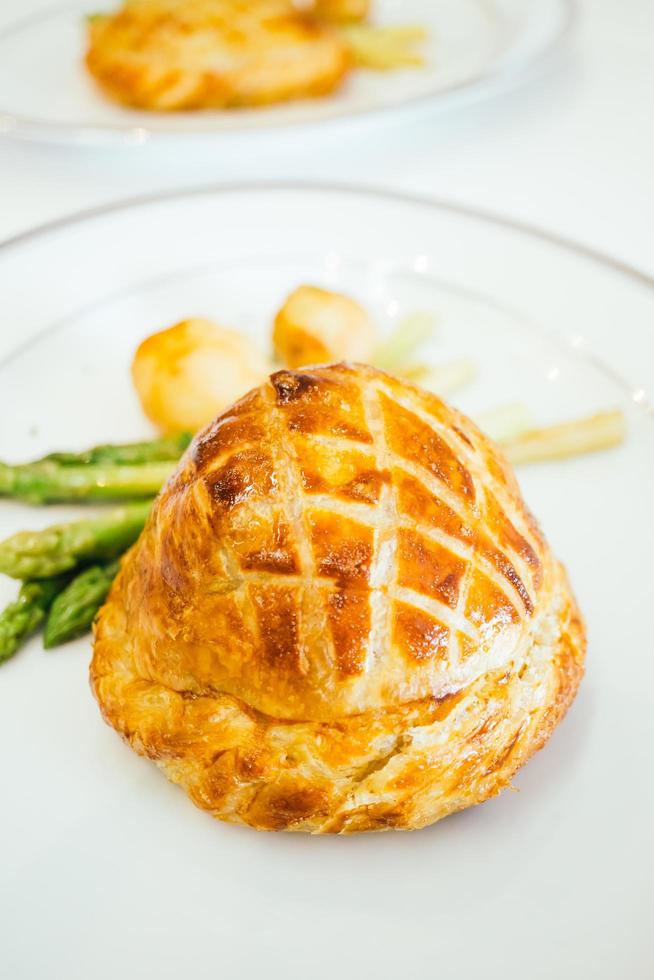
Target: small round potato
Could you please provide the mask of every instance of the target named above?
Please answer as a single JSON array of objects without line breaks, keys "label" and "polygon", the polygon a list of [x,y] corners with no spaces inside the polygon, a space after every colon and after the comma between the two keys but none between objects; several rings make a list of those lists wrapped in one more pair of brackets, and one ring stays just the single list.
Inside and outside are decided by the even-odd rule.
[{"label": "small round potato", "polygon": [[288,367],[294,368],[307,365],[347,360],[366,362],[370,360],[377,341],[375,327],[369,315],[359,303],[345,295],[311,286],[301,286],[289,296],[275,317],[273,341],[276,356]]},{"label": "small round potato", "polygon": [[221,327],[208,320],[197,318],[182,321],[169,328],[149,336],[139,347],[132,363],[132,375],[135,387],[146,415],[163,431],[197,430],[209,422],[227,406],[264,381],[271,368],[254,344],[238,333]]}]

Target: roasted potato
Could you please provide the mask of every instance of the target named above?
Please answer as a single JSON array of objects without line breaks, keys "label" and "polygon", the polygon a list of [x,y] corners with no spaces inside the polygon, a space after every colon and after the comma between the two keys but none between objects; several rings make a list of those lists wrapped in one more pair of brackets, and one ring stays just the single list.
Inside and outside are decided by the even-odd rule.
[{"label": "roasted potato", "polygon": [[254,344],[241,335],[204,319],[188,319],[150,336],[139,346],[132,364],[132,375],[135,387],[146,415],[163,431],[197,430],[209,422],[227,406],[264,381],[271,367]]},{"label": "roasted potato", "polygon": [[376,333],[374,325],[366,310],[356,301],[345,295],[316,287],[304,285],[292,292],[276,315],[273,333],[273,343],[276,356],[285,366],[293,368],[305,365],[347,360],[366,362],[370,360],[376,344]]}]

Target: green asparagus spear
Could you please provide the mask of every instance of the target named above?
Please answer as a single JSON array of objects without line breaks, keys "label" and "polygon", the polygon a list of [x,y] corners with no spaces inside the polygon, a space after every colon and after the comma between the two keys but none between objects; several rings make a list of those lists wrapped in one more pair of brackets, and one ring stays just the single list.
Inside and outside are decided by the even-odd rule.
[{"label": "green asparagus spear", "polygon": [[0,664],[11,658],[23,642],[39,625],[45,617],[54,599],[68,581],[68,575],[48,579],[23,582],[17,600],[7,606],[0,614]]},{"label": "green asparagus spear", "polygon": [[0,463],[0,495],[11,496],[32,504],[82,500],[97,500],[151,496],[156,493],[191,440],[189,432],[147,442],[100,445],[78,453],[56,452],[29,463],[14,465]]},{"label": "green asparagus spear", "polygon": [[137,539],[144,525],[151,506],[152,501],[144,501],[117,508],[100,517],[52,526],[41,531],[22,531],[0,543],[0,572],[19,579],[52,577],[73,568],[81,562],[108,560],[118,556]]},{"label": "green asparagus spear", "polygon": [[44,633],[44,647],[48,649],[60,645],[81,635],[89,630],[99,609],[104,602],[119,568],[119,561],[114,561],[106,564],[91,566],[80,573],[57,595],[52,604],[46,623]]},{"label": "green asparagus spear", "polygon": [[72,465],[139,465],[170,460],[178,460],[191,441],[193,434],[186,432],[150,441],[124,444],[109,444],[96,446],[78,453],[64,452],[55,452],[33,462],[37,463],[52,462],[67,466]]},{"label": "green asparagus spear", "polygon": [[108,465],[102,464],[80,465],[64,465],[51,461],[11,466],[0,463],[0,495],[10,496],[31,504],[42,504],[56,502],[90,500],[108,500],[151,497],[157,493],[176,465],[174,461],[158,461],[141,465]]}]

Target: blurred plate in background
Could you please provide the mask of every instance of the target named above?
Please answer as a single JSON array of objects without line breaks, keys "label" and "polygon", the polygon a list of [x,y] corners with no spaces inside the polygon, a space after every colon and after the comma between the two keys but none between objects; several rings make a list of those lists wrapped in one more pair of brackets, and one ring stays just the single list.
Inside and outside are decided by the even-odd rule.
[{"label": "blurred plate in background", "polygon": [[428,64],[424,68],[380,73],[356,70],[340,91],[325,98],[257,109],[166,114],[135,111],[116,106],[99,92],[83,65],[86,14],[120,6],[119,0],[75,0],[34,15],[0,33],[0,131],[20,138],[91,144],[113,142],[140,144],[154,137],[219,136],[320,122],[406,106],[428,100],[446,107],[458,96],[480,97],[518,79],[522,71],[544,54],[562,37],[571,22],[571,6],[568,0],[380,0],[373,5],[373,23],[383,25],[398,23],[425,26],[430,37],[424,48]]}]

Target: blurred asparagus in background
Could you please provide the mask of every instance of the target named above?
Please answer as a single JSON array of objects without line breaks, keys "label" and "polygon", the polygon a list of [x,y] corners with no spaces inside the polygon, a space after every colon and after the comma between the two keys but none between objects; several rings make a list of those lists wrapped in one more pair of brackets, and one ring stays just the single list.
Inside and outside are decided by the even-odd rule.
[{"label": "blurred asparagus in background", "polygon": [[425,59],[418,49],[418,45],[426,40],[427,32],[423,27],[397,25],[378,27],[365,24],[351,24],[340,28],[342,36],[347,44],[352,58],[357,66],[378,71],[386,71],[409,67],[422,67],[425,63]]},{"label": "blurred asparagus in background", "polygon": [[499,443],[510,462],[515,465],[560,459],[595,452],[616,446],[624,441],[626,434],[626,421],[623,412],[618,410],[597,413],[591,416],[550,426],[531,429]]},{"label": "blurred asparagus in background", "polygon": [[383,370],[401,372],[403,368],[408,367],[407,363],[424,341],[432,337],[435,329],[435,319],[432,314],[424,312],[417,312],[404,317],[376,349],[373,353],[372,362],[375,366]]},{"label": "blurred asparagus in background", "polygon": [[536,426],[531,411],[520,402],[501,406],[477,415],[476,421],[484,432],[501,446],[508,459],[514,466],[544,461],[550,461],[587,454],[614,447],[623,442],[626,436],[627,424],[622,410],[611,410],[549,426]]},{"label": "blurred asparagus in background", "polygon": [[474,362],[469,359],[461,359],[434,366],[411,366],[401,371],[401,376],[425,389],[443,397],[450,395],[475,379],[476,369]]},{"label": "blurred asparagus in background", "polygon": [[476,416],[476,422],[488,437],[501,444],[521,436],[525,433],[536,428],[535,422],[532,413],[526,405],[517,402],[497,406]]}]

